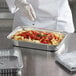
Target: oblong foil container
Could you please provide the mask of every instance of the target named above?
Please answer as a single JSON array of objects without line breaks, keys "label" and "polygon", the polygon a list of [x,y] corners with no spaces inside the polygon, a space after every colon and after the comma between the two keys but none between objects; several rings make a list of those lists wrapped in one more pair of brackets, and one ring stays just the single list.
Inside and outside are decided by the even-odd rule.
[{"label": "oblong foil container", "polygon": [[13,73],[17,73],[17,72],[22,70],[23,66],[23,64],[21,52],[17,47],[12,48],[14,49],[4,49],[0,50],[0,74]]},{"label": "oblong foil container", "polygon": [[64,41],[67,36],[67,33],[65,32],[59,32],[63,34],[64,34],[64,38],[63,39],[59,44],[60,45],[51,45],[47,44],[37,43],[30,42],[17,40],[11,39],[12,35],[14,35],[17,31],[26,30],[36,30],[50,32],[57,32],[59,31],[54,31],[50,30],[52,31],[45,29],[41,28],[31,27],[21,26],[23,27],[19,26],[15,28],[7,37],[9,39],[13,41],[13,45],[15,46],[27,48],[34,49],[44,50],[49,51],[55,51],[59,49],[58,46],[60,46]]}]

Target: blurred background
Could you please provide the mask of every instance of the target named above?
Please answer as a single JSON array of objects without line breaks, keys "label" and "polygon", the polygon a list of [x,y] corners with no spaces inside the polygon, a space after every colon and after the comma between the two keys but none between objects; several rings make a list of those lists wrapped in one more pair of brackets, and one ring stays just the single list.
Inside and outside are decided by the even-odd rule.
[{"label": "blurred background", "polygon": [[[0,27],[1,31],[4,27],[12,27],[13,19],[13,15],[9,12],[7,4],[6,4],[5,0],[0,0]],[[76,0],[69,0],[69,4],[72,11],[73,19],[75,27],[75,31],[76,29]],[[8,30],[7,28],[6,30]],[[2,29],[2,27],[3,27],[3,28]]]}]

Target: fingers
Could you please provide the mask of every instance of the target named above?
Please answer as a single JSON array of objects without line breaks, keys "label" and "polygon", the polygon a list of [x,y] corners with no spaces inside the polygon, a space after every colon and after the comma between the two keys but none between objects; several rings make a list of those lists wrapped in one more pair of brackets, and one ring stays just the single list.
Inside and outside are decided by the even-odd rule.
[{"label": "fingers", "polygon": [[35,21],[36,17],[36,14],[32,6],[31,5],[30,3],[30,10],[31,14]]},{"label": "fingers", "polygon": [[31,4],[30,4],[26,6],[26,9],[28,13],[28,15],[30,19],[30,20],[34,21],[36,19],[36,15],[33,8],[32,8]]},{"label": "fingers", "polygon": [[31,13],[30,8],[29,6],[26,6],[27,16],[29,19],[33,21],[34,19]]}]

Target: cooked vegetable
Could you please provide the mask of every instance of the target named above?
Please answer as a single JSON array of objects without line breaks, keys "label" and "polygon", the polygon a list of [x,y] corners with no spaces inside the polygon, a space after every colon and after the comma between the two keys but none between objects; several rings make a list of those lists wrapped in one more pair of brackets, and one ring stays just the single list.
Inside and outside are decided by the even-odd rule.
[{"label": "cooked vegetable", "polygon": [[24,31],[19,31],[14,34],[16,35],[14,35],[10,38],[17,40],[29,41],[30,42],[40,43],[53,45],[57,45],[61,42],[64,37],[65,36],[61,33],[57,32],[47,32],[35,30],[26,30]]}]

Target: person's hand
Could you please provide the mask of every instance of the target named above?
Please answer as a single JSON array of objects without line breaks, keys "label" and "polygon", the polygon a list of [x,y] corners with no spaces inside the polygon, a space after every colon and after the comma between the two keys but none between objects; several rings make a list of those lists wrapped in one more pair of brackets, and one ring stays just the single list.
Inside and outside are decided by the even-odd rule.
[{"label": "person's hand", "polygon": [[20,9],[24,16],[25,16],[29,19],[33,21],[36,19],[36,15],[34,10],[31,4],[30,4],[25,0],[15,0],[15,3],[16,7]]}]

